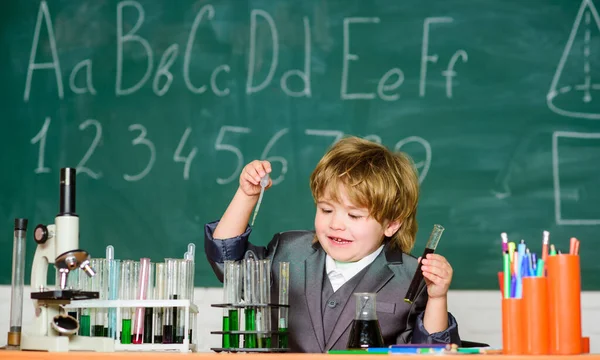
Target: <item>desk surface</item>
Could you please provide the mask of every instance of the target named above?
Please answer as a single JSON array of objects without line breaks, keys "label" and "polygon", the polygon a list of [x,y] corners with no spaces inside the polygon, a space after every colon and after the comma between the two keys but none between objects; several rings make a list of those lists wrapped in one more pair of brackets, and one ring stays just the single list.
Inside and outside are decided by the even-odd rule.
[{"label": "desk surface", "polygon": [[[184,358],[192,360],[256,360],[260,359],[275,360],[312,360],[321,359],[325,356],[328,356],[335,360],[357,360],[357,356],[362,360],[382,360],[382,355],[340,355],[310,354],[246,354],[239,353],[235,354],[225,353],[191,353],[187,354],[175,353],[128,352],[102,353],[86,352],[84,358],[94,360],[106,359],[111,360],[155,360],[178,359]],[[3,360],[53,360],[58,358],[64,356],[64,353],[54,353],[31,351],[0,351],[0,358]],[[489,355],[457,355],[442,356],[454,360],[474,360],[474,358],[488,358],[492,357],[497,360],[523,358],[519,356]],[[527,356],[526,360],[540,360],[545,359],[556,360],[558,356]],[[586,354],[578,357],[588,360],[600,360],[600,354]],[[419,355],[418,358],[440,359],[440,355]],[[407,355],[414,359],[416,355]],[[396,357],[402,355],[386,355]]]}]

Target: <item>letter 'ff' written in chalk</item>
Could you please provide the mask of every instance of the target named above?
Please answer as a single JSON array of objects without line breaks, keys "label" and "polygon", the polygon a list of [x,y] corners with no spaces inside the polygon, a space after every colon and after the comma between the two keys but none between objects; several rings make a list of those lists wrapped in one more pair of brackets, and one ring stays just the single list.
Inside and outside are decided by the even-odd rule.
[{"label": "letter 'ff' written in chalk", "polygon": [[[156,96],[163,96],[169,91],[175,76],[174,65],[180,66],[184,84],[190,92],[200,95],[210,90],[214,95],[222,97],[231,95],[229,86],[234,80],[230,74],[232,70],[230,64],[221,64],[215,67],[205,79],[193,66],[202,61],[202,45],[196,44],[196,34],[199,27],[213,21],[216,9],[210,4],[203,5],[195,16],[183,50],[183,61],[176,62],[181,53],[179,44],[173,42],[159,57],[155,68],[155,55],[150,40],[141,35],[146,15],[144,8],[138,1],[128,0],[116,3],[116,63],[115,96],[130,96],[150,82]],[[278,72],[279,60],[280,36],[274,19],[267,11],[253,8],[250,13],[248,61],[246,65],[246,76],[245,93],[249,95],[260,92],[277,83],[276,76],[280,74],[279,85],[282,92],[291,97],[312,97],[311,66],[311,29],[308,17],[302,17],[304,47],[301,68]],[[404,72],[398,67],[393,67],[383,73],[376,85],[369,89],[349,89],[349,78],[360,78],[360,72],[351,69],[367,66],[368,62],[361,63],[359,51],[352,49],[352,29],[361,28],[374,32],[381,21],[379,17],[349,17],[343,19],[340,96],[341,100],[365,100],[380,99],[386,101],[395,101],[401,98],[400,88],[406,79]],[[51,13],[46,0],[42,0],[40,4],[33,36],[25,82],[24,101],[29,102],[35,72],[42,71],[53,71],[59,99],[63,99],[65,94],[57,41],[53,26]],[[437,28],[451,26],[453,19],[449,17],[430,17],[424,19],[418,92],[420,97],[425,97],[428,77],[428,64],[435,64],[440,60],[438,55],[430,49],[431,32]],[[69,89],[76,95],[97,95],[93,82],[93,60],[88,58],[80,60],[69,73]],[[466,50],[459,49],[449,58],[444,70],[433,78],[445,78],[445,96],[452,99],[459,64],[469,61]],[[134,47],[138,53],[142,50],[142,60],[130,65],[142,70],[138,78],[124,78],[123,74],[133,74],[126,67],[126,48]],[[47,44],[51,61],[37,62],[39,43]],[[132,20],[132,26],[124,27],[124,13]],[[47,33],[47,39],[39,39],[42,33]],[[269,36],[259,36],[261,32]],[[399,43],[390,45],[403,46]]]}]

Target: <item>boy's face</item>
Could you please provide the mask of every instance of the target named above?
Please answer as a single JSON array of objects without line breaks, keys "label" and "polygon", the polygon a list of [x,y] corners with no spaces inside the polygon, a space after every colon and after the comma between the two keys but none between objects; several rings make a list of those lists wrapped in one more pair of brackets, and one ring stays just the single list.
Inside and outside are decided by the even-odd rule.
[{"label": "boy's face", "polygon": [[343,262],[352,262],[360,260],[374,251],[382,244],[384,236],[391,236],[399,229],[399,222],[386,222],[382,225],[371,217],[367,208],[357,207],[350,202],[344,187],[339,187],[340,202],[334,201],[328,196],[318,200],[315,221],[315,228],[318,241],[326,252],[335,260]]}]

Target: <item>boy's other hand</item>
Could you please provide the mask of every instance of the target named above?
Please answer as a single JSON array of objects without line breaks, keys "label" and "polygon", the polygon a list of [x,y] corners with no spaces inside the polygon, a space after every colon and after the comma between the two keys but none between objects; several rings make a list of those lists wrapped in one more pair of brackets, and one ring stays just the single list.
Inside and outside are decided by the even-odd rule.
[{"label": "boy's other hand", "polygon": [[[265,160],[261,161],[255,160],[246,165],[243,169],[240,176],[240,188],[246,195],[251,196],[255,196],[260,194],[261,189],[260,182],[261,178],[272,171],[270,162]],[[269,182],[266,188],[268,188],[273,184],[269,177]]]},{"label": "boy's other hand", "polygon": [[421,267],[426,284],[429,298],[432,299],[446,297],[452,278],[453,270],[446,258],[441,255],[433,253],[434,254],[428,254],[425,259],[422,260],[422,267]]}]

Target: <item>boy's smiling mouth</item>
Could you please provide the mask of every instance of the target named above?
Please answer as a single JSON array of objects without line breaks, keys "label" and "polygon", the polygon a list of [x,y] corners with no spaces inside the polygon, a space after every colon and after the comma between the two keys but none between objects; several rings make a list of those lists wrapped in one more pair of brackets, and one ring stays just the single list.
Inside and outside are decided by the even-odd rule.
[{"label": "boy's smiling mouth", "polygon": [[329,240],[336,244],[341,245],[343,245],[352,243],[352,241],[341,238],[328,236]]}]

